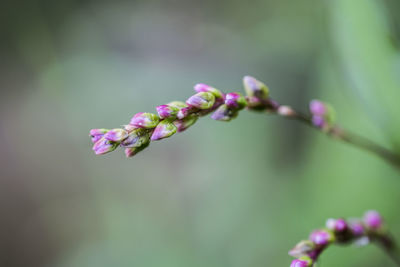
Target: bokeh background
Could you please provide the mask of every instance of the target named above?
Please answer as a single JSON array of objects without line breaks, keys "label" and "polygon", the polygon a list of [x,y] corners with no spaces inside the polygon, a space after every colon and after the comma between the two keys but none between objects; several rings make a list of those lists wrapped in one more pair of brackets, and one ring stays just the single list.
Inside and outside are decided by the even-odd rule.
[{"label": "bokeh background", "polygon": [[[121,151],[95,157],[92,151],[88,131],[99,127],[112,128],[127,123],[132,115],[141,111],[154,112],[155,106],[174,100],[184,100],[192,94],[194,83],[205,82],[225,91],[242,91],[241,78],[249,73],[268,84],[275,99],[306,111],[309,99],[318,98],[328,101],[336,108],[339,121],[345,127],[371,138],[392,149],[400,149],[400,55],[399,51],[400,23],[400,2],[396,0],[318,0],[196,1],[174,0],[128,1],[7,0],[2,2],[0,54],[0,135],[2,140],[0,158],[0,266],[11,267],[132,267],[186,266],[233,267],[288,266],[291,260],[286,252],[300,240],[306,238],[312,229],[322,226],[327,218],[361,216],[367,209],[377,209],[383,214],[394,235],[400,240],[400,172],[373,155],[333,140],[294,121],[244,111],[231,123],[223,123],[204,118],[186,132],[152,145],[132,159],[126,159]],[[334,246],[321,257],[321,266],[395,266],[376,245],[359,248]]]}]

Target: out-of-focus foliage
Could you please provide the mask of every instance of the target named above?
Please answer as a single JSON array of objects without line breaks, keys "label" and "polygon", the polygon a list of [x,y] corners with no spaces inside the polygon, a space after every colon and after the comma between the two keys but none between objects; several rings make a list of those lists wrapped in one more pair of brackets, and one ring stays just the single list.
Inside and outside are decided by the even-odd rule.
[{"label": "out-of-focus foliage", "polygon": [[[400,176],[397,171],[372,155],[332,140],[295,122],[261,114],[245,112],[228,124],[203,118],[187,131],[158,143],[128,161],[121,152],[99,157],[92,154],[88,130],[97,127],[115,127],[128,122],[132,115],[141,111],[155,112],[154,107],[178,99],[183,100],[193,94],[192,85],[202,81],[225,91],[242,91],[241,78],[248,73],[267,83],[273,98],[305,111],[309,99],[320,98],[332,104],[337,111],[337,119],[343,126],[387,145],[398,142],[399,92],[398,43],[400,24],[398,0],[320,1],[316,0],[220,1],[51,1],[5,1],[0,26],[2,33],[0,71],[0,135],[2,139],[2,152],[0,156],[0,266],[60,267],[189,266],[286,266],[292,261],[286,252],[299,240],[308,236],[310,230],[323,225],[325,218],[360,216],[366,209],[377,209],[384,215],[396,238],[400,240],[400,216],[398,212]],[[322,256],[322,266],[392,266],[390,261],[378,248],[371,246],[362,249],[333,247]]]},{"label": "out-of-focus foliage", "polygon": [[398,99],[400,99],[400,53],[395,47],[393,41],[393,36],[390,31],[389,22],[386,17],[387,13],[379,1],[352,1],[341,0],[329,2],[332,12],[332,27],[334,51],[338,55],[340,59],[338,63],[342,67],[341,70],[348,80],[349,85],[357,91],[355,95],[365,107],[369,114],[376,124],[381,126],[388,136],[398,145],[399,139],[399,127],[400,123],[398,114],[400,114],[400,105],[398,105]]}]

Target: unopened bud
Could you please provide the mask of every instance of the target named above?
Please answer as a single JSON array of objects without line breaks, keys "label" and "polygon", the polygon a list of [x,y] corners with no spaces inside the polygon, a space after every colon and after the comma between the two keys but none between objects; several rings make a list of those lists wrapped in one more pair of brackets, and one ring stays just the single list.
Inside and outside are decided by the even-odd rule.
[{"label": "unopened bud", "polygon": [[324,117],[318,115],[314,115],[313,117],[312,115],[311,121],[314,126],[318,128],[324,128],[326,126],[326,122],[324,118]]},{"label": "unopened bud", "polygon": [[91,129],[90,132],[90,136],[93,136],[104,135],[107,131],[108,133],[108,129],[100,128],[102,129]]},{"label": "unopened bud", "polygon": [[126,124],[128,125],[123,125],[125,130],[129,133],[136,129],[138,129],[138,128],[130,124]]},{"label": "unopened bud", "polygon": [[225,104],[224,104],[220,106],[211,116],[212,119],[222,121],[229,121],[233,118],[237,117],[238,113],[238,111],[230,108]]},{"label": "unopened bud", "polygon": [[247,103],[247,107],[252,110],[255,111],[262,111],[266,109],[266,107],[261,99],[257,97],[253,96],[248,96],[246,97]]},{"label": "unopened bud", "polygon": [[331,230],[337,232],[344,232],[348,227],[347,222],[343,219],[334,219],[330,218],[332,219],[328,219],[326,223],[326,227]]},{"label": "unopened bud", "polygon": [[324,102],[317,100],[312,100],[310,103],[309,108],[311,113],[314,115],[324,116],[326,114],[327,110],[327,109]]},{"label": "unopened bud", "polygon": [[307,256],[304,256],[298,259],[293,260],[290,266],[291,267],[308,267],[312,266],[312,262],[313,262],[311,258]]},{"label": "unopened bud", "polygon": [[308,254],[315,249],[315,245],[312,241],[308,240],[302,240],[304,241],[300,241],[293,249],[289,251],[289,255],[297,258]]},{"label": "unopened bud", "polygon": [[119,142],[120,142],[129,136],[126,130],[119,128],[115,128],[117,129],[113,129],[104,134],[104,138],[110,141]]},{"label": "unopened bud", "polygon": [[138,147],[135,147],[125,148],[125,153],[126,157],[132,157],[149,146],[150,142],[146,142],[148,143],[144,143],[142,146]]},{"label": "unopened bud", "polygon": [[252,96],[262,99],[267,99],[269,95],[269,90],[267,86],[253,77],[249,76],[246,76],[243,78],[243,82],[247,96],[254,97]]},{"label": "unopened bud", "polygon": [[179,132],[183,132],[184,131],[191,126],[196,122],[198,118],[196,115],[192,114],[191,114],[186,117],[180,120],[176,120],[172,123],[177,127],[177,131]]},{"label": "unopened bud", "polygon": [[194,108],[190,106],[189,107],[185,107],[180,109],[179,110],[177,114],[177,118],[180,119],[182,119],[186,117],[191,113],[193,112],[195,108]]},{"label": "unopened bud", "polygon": [[158,140],[169,137],[177,132],[177,127],[171,122],[167,120],[164,120],[160,122],[155,129],[151,137],[151,140],[154,141],[154,140]]},{"label": "unopened bud", "polygon": [[320,128],[326,128],[332,125],[335,121],[335,112],[331,105],[328,104],[319,100],[312,100],[309,105],[309,109],[312,116],[312,124],[317,127]]},{"label": "unopened bud", "polygon": [[89,135],[90,137],[91,135],[91,140],[94,144],[95,143],[103,137],[106,132],[107,134],[108,129],[91,129]]},{"label": "unopened bud", "polygon": [[100,155],[105,154],[114,150],[115,150],[118,145],[119,144],[108,140],[103,137],[95,143],[93,147],[93,149],[96,155]]},{"label": "unopened bud", "polygon": [[212,107],[215,102],[215,97],[212,93],[206,92],[201,92],[199,93],[198,93],[189,98],[186,102],[189,106],[195,107],[199,109],[208,109]]},{"label": "unopened bud", "polygon": [[194,86],[194,90],[199,93],[200,92],[207,92],[212,93],[215,97],[216,98],[222,98],[223,96],[222,92],[215,88],[203,83],[199,83]]},{"label": "unopened bud", "polygon": [[381,216],[378,212],[374,210],[369,210],[371,211],[367,211],[364,216],[364,222],[368,228],[375,229],[375,230],[380,228],[383,224],[383,220]]},{"label": "unopened bud", "polygon": [[137,128],[130,132],[127,138],[121,142],[121,146],[129,148],[134,147],[139,147],[149,142],[150,138],[150,136],[149,131],[151,130],[141,128]]},{"label": "unopened bud", "polygon": [[230,108],[239,110],[244,108],[247,104],[246,100],[240,93],[232,92],[234,93],[230,93],[226,94],[225,99],[225,104]]},{"label": "unopened bud", "polygon": [[157,106],[156,109],[158,114],[161,119],[175,117],[177,114],[179,110],[179,108],[169,105],[159,105],[161,106]]},{"label": "unopened bud", "polygon": [[354,222],[350,222],[350,226],[349,227],[351,231],[351,233],[355,236],[360,236],[364,234],[365,232],[364,225],[359,221],[352,221]]},{"label": "unopened bud", "polygon": [[152,113],[147,113],[141,112],[136,114],[135,114],[131,120],[130,123],[132,125],[139,128],[152,128],[156,127],[159,121],[159,117],[156,115]]},{"label": "unopened bud", "polygon": [[334,238],[333,234],[325,230],[317,230],[313,232],[312,232],[310,236],[310,240],[315,244],[319,246],[321,246],[326,245],[334,240]]},{"label": "unopened bud", "polygon": [[187,104],[181,101],[173,101],[171,102],[166,105],[170,106],[180,109],[188,106]]}]

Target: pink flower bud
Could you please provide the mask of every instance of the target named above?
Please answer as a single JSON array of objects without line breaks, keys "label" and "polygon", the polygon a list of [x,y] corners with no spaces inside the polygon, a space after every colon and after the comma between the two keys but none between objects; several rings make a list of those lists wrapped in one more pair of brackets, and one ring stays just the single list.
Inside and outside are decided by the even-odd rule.
[{"label": "pink flower bud", "polygon": [[192,114],[189,115],[183,119],[174,121],[173,124],[177,127],[177,131],[179,132],[183,132],[184,131],[191,126],[196,122],[198,118],[196,115]]},{"label": "pink flower bud", "polygon": [[197,108],[189,107],[185,107],[180,109],[179,110],[177,114],[177,118],[179,119],[182,119],[186,117],[196,109]]},{"label": "pink flower bud", "polygon": [[238,109],[243,109],[247,104],[246,100],[240,93],[232,92],[234,93],[230,93],[226,94],[225,99],[225,103],[229,108]]},{"label": "pink flower bud", "polygon": [[298,259],[293,260],[290,266],[291,267],[308,267],[312,265],[312,260],[311,258],[307,256],[304,256]]},{"label": "pink flower bud", "polygon": [[247,96],[252,97],[256,97],[260,99],[267,99],[269,95],[269,90],[267,86],[253,77],[249,76],[246,76],[243,78],[243,82]]},{"label": "pink flower bud", "polygon": [[141,112],[134,115],[130,122],[130,124],[138,128],[152,128],[156,127],[159,121],[159,117],[156,115],[152,113],[147,113]]},{"label": "pink flower bud", "polygon": [[354,222],[350,224],[350,229],[353,235],[356,236],[360,236],[364,234],[365,230],[363,224],[360,222]]},{"label": "pink flower bud", "polygon": [[179,109],[173,106],[167,105],[161,105],[156,107],[158,114],[161,119],[167,118],[174,117],[176,116],[179,110]]},{"label": "pink flower bud", "polygon": [[103,137],[106,132],[107,134],[108,129],[91,129],[89,135],[90,137],[91,135],[91,140],[94,144],[95,143]]},{"label": "pink flower bud", "polygon": [[150,130],[141,128],[137,128],[132,131],[131,131],[126,139],[122,141],[120,145],[124,147],[130,148],[133,147],[140,147],[144,144],[149,142],[150,138],[150,133],[148,132],[152,130]]},{"label": "pink flower bud", "polygon": [[223,94],[217,89],[208,85],[203,83],[199,83],[194,86],[195,91],[199,93],[200,92],[207,92],[212,93],[215,97],[216,98],[222,98],[223,96]]},{"label": "pink flower bud", "polygon": [[103,137],[95,143],[93,147],[95,154],[100,155],[105,154],[114,150],[115,150],[118,145],[119,144],[108,140]]},{"label": "pink flower bud", "polygon": [[324,105],[326,104],[321,101],[317,100],[312,100],[310,103],[309,108],[311,113],[314,115],[324,116],[326,114],[327,110],[326,106]]},{"label": "pink flower bud", "polygon": [[326,227],[331,230],[337,232],[344,232],[348,227],[347,222],[343,219],[339,218],[341,219],[328,219],[326,223]]},{"label": "pink flower bud", "polygon": [[212,107],[215,102],[215,97],[212,93],[206,92],[200,92],[190,97],[186,102],[187,105],[200,109],[208,109]]},{"label": "pink flower bud", "polygon": [[229,108],[226,104],[224,104],[220,106],[211,116],[212,119],[220,121],[229,121],[233,118],[237,117],[238,113],[238,110],[233,109]]},{"label": "pink flower bud", "polygon": [[333,238],[332,234],[331,234],[324,230],[317,230],[313,232],[312,232],[310,236],[310,240],[315,244],[319,246],[327,245]]},{"label": "pink flower bud", "polygon": [[367,211],[364,216],[364,221],[366,225],[367,226],[372,229],[376,229],[380,228],[383,224],[383,220],[381,216],[378,212],[374,210],[369,210],[371,211]]},{"label": "pink flower bud", "polygon": [[119,128],[115,128],[117,129],[113,129],[104,134],[104,138],[110,141],[119,142],[120,142],[129,136],[126,130]]}]

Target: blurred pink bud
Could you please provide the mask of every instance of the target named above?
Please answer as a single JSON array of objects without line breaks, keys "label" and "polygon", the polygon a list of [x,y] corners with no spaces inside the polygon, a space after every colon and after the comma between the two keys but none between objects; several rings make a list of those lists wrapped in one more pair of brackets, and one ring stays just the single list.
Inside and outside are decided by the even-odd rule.
[{"label": "blurred pink bud", "polygon": [[310,112],[314,115],[323,116],[326,114],[327,110],[325,105],[322,101],[316,100],[312,100],[309,105]]},{"label": "blurred pink bud", "polygon": [[383,224],[383,220],[381,216],[378,212],[374,210],[369,210],[371,211],[367,211],[364,216],[364,221],[365,223],[369,228],[376,229],[380,228]]},{"label": "blurred pink bud", "polygon": [[325,245],[326,245],[331,241],[332,237],[332,235],[326,231],[324,230],[317,230],[313,232],[312,232],[310,236],[310,240],[315,244],[320,246]]}]

